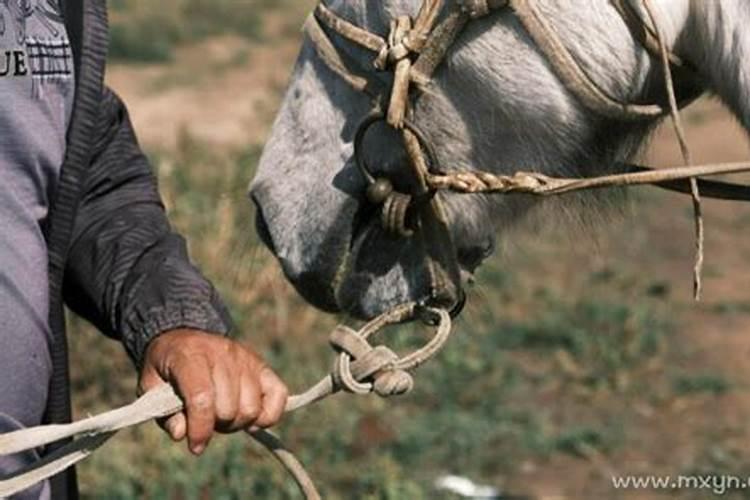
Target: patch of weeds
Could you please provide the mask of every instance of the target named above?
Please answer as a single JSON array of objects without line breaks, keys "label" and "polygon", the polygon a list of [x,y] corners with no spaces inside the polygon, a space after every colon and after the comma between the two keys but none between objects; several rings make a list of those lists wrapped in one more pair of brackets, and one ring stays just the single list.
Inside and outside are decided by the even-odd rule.
[{"label": "patch of weeds", "polygon": [[565,351],[580,375],[580,379],[590,385],[601,385],[616,386],[619,374],[633,369],[658,354],[665,335],[669,329],[668,322],[647,306],[634,306],[588,298],[584,298],[570,304],[548,292],[540,295],[539,313],[529,320],[503,322],[494,327],[494,335],[497,339],[497,347],[501,349],[553,352],[559,350]]},{"label": "patch of weeds", "polygon": [[202,40],[211,36],[231,34],[252,40],[258,40],[262,33],[261,15],[268,9],[283,7],[261,0],[248,0],[240,2],[233,0],[183,0],[167,2],[154,2],[150,0],[120,0],[112,4],[112,16],[110,40],[110,57],[114,60],[136,62],[159,62],[171,59],[174,49],[180,44]]},{"label": "patch of weeds", "polygon": [[599,451],[606,451],[611,447],[611,443],[605,433],[597,429],[589,427],[574,427],[564,431],[554,438],[553,443],[553,448],[557,451],[584,457],[590,455],[592,450]]},{"label": "patch of weeds", "polygon": [[740,301],[725,301],[723,302],[719,302],[710,306],[711,311],[717,314],[750,314],[750,302]]},{"label": "patch of weeds", "polygon": [[696,375],[683,375],[676,377],[673,383],[674,391],[680,395],[688,395],[704,393],[708,393],[716,395],[720,395],[728,392],[731,388],[731,383],[721,375],[709,374],[700,374]]},{"label": "patch of weeds", "polygon": [[171,59],[173,47],[179,41],[179,34],[177,28],[166,19],[158,15],[147,16],[127,22],[114,22],[110,29],[109,55],[114,60],[123,60],[137,62],[161,62]]},{"label": "patch of weeds", "polygon": [[668,298],[671,292],[671,285],[668,283],[659,281],[649,284],[646,289],[646,293],[649,297],[660,298]]}]

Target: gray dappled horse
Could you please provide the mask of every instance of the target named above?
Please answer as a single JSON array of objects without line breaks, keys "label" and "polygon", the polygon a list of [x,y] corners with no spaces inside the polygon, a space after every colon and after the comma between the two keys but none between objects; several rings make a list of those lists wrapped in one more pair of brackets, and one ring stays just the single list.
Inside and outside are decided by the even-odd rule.
[{"label": "gray dappled horse", "polygon": [[[325,310],[340,310],[371,317],[396,304],[421,299],[426,292],[419,252],[409,238],[394,238],[384,232],[367,206],[364,181],[353,161],[353,138],[361,118],[370,112],[370,100],[354,90],[325,65],[307,39],[300,55],[287,93],[250,190],[258,209],[257,226],[262,237],[281,263],[285,274],[306,299]],[[511,11],[500,11],[470,24],[450,50],[424,96],[417,101],[413,113],[443,166],[459,169],[478,167],[500,173],[530,170],[553,175],[584,176],[606,174],[616,162],[628,160],[637,153],[659,120],[623,121],[592,113],[565,87]],[[717,94],[750,131],[750,0],[652,0],[670,49],[691,64],[704,90]],[[651,102],[662,90],[662,66],[637,40],[609,0],[536,0],[537,4],[583,69],[607,94],[625,102]],[[470,273],[493,251],[495,235],[527,211],[534,201],[527,198],[442,194],[463,275]],[[328,6],[340,16],[375,33],[388,34],[390,20],[400,14],[416,15],[422,0],[329,0]],[[405,158],[399,137],[385,126],[369,131],[365,156],[380,169],[397,178]],[[342,48],[363,67],[371,67],[373,55],[341,41]]]}]

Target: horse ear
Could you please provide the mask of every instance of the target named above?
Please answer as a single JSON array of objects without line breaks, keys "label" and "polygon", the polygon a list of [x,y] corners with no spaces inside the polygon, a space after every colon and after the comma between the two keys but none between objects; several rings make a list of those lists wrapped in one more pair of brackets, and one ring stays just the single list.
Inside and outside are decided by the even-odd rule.
[{"label": "horse ear", "polygon": [[750,3],[745,0],[721,0],[709,1],[697,0],[691,2],[690,33],[686,33],[689,46],[690,57],[711,91],[718,95],[738,118],[746,130],[750,133],[750,28]]}]

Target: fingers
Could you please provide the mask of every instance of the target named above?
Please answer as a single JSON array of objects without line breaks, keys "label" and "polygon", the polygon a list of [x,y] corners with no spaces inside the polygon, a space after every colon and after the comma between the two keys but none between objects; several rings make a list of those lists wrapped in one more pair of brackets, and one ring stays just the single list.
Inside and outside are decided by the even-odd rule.
[{"label": "fingers", "polygon": [[253,350],[226,339],[202,332],[190,330],[176,330],[159,335],[149,346],[139,382],[139,392],[143,393],[167,381],[173,385],[186,405],[184,411],[159,422],[174,440],[179,441],[187,437],[190,450],[198,456],[204,451],[210,440],[214,431],[229,432],[256,427],[266,428],[276,424],[283,415],[288,397],[288,390],[284,384]]},{"label": "fingers", "polygon": [[278,423],[284,413],[288,397],[288,390],[286,386],[276,374],[270,368],[264,368],[260,375],[260,382],[262,394],[262,410],[255,423],[256,427],[266,428],[270,427]]},{"label": "fingers", "polygon": [[192,453],[199,455],[204,451],[211,438],[215,427],[217,414],[216,409],[216,390],[212,376],[212,370],[205,358],[195,357],[188,362],[176,362],[172,368],[173,381],[176,385],[185,402],[185,411],[187,419],[187,428],[188,445]]},{"label": "fingers", "polygon": [[253,371],[246,367],[243,370],[242,383],[240,389],[240,394],[239,415],[232,430],[239,430],[244,429],[250,426],[257,420],[261,413],[262,395],[260,385],[253,374]]},{"label": "fingers", "polygon": [[230,368],[224,363],[214,365],[212,372],[212,378],[216,397],[215,401],[216,419],[217,430],[223,431],[227,431],[231,430],[237,418],[240,406],[240,382],[237,377],[230,372]]}]

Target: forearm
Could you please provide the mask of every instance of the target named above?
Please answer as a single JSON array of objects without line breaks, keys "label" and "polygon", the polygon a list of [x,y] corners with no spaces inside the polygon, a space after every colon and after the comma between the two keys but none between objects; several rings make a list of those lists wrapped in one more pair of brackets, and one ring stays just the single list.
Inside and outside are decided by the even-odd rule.
[{"label": "forearm", "polygon": [[228,315],[213,287],[190,262],[184,240],[171,229],[159,196],[156,179],[146,158],[139,148],[123,104],[114,94],[108,91],[103,103],[93,163],[90,167],[78,213],[66,270],[65,291],[66,301],[71,308],[93,323],[103,332],[122,341],[136,364],[141,365],[144,350],[151,339],[160,333],[177,328],[190,328],[224,334],[231,328]]},{"label": "forearm", "polygon": [[184,240],[171,231],[161,208],[154,204],[137,204],[120,208],[110,217],[104,218],[79,239],[72,249],[65,293],[70,307],[91,321],[105,334],[121,340],[135,363],[140,367],[147,344],[156,336],[163,332],[179,328],[189,328],[221,334],[228,333],[231,323],[228,314],[214,288],[189,261]]}]

